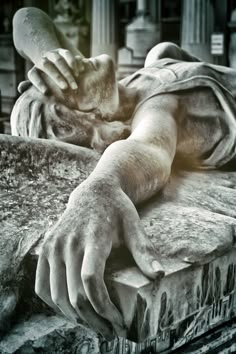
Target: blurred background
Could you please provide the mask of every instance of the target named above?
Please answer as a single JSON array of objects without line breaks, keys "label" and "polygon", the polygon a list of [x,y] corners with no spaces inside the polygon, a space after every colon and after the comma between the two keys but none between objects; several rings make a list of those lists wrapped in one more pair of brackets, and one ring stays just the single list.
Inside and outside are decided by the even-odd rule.
[{"label": "blurred background", "polygon": [[94,56],[102,53],[106,53],[112,56],[117,66],[117,77],[121,78],[135,71],[143,66],[146,54],[155,44],[164,41],[170,41],[178,44],[189,51],[194,55],[208,62],[232,67],[236,69],[236,0],[88,0],[51,0],[47,1],[31,0],[1,0],[0,19],[0,133],[10,133],[9,116],[15,101],[18,96],[17,87],[20,81],[24,80],[31,65],[20,57],[14,48],[12,38],[12,19],[15,12],[21,7],[32,6],[40,8],[48,14],[59,28],[63,31],[85,56]]}]

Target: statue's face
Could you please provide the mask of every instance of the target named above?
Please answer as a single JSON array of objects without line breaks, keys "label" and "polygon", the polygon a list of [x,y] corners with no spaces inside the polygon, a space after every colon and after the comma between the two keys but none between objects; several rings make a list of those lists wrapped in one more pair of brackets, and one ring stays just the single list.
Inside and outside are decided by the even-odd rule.
[{"label": "statue's face", "polygon": [[101,115],[105,117],[113,113],[117,110],[119,101],[118,90],[118,84],[116,80],[115,67],[113,62],[111,58],[107,55],[101,55],[96,57],[91,58],[83,60],[84,66],[84,71],[80,75],[78,79],[77,109],[81,111],[89,111],[94,109],[98,109],[100,111]]},{"label": "statue's face", "polygon": [[65,93],[60,90],[49,81],[50,86],[52,90],[52,95],[44,96],[33,86],[19,98],[13,110],[11,121],[13,134],[17,135],[37,137],[60,140],[79,145],[92,147],[100,151],[104,150],[106,146],[117,140],[126,138],[130,133],[129,128],[123,122],[108,122],[110,116],[117,110],[119,101],[118,88],[118,84],[116,80],[114,63],[110,57],[106,55],[102,55],[97,57],[84,60],[84,69],[81,73],[78,79],[78,90],[76,93],[70,90]]},{"label": "statue's face", "polygon": [[[28,90],[23,93],[18,99],[12,111],[11,120],[12,134],[15,135],[58,140],[81,146],[91,147],[100,152],[104,151],[106,147],[115,141],[127,138],[130,133],[130,127],[126,124],[122,122],[116,121],[109,122],[103,119],[101,115],[97,110],[90,112],[84,112],[74,109],[68,107],[59,101],[53,95],[45,96],[34,87],[32,85]],[[102,100],[102,94],[96,98]]]}]

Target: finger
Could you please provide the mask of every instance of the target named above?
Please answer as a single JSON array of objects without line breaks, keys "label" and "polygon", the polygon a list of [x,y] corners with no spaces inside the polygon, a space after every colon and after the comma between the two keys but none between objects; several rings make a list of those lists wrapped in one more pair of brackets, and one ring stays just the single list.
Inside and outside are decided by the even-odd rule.
[{"label": "finger", "polygon": [[139,216],[135,208],[130,208],[127,212],[123,221],[125,242],[127,247],[133,255],[135,261],[143,273],[150,278],[155,279],[161,279],[165,273],[163,268],[161,264],[158,260],[158,255],[153,246],[151,242],[148,238],[144,231],[140,221]]},{"label": "finger", "polygon": [[62,57],[63,57],[67,64],[70,68],[71,69],[73,74],[77,77],[79,76],[79,67],[77,63],[77,61],[74,55],[68,50],[60,50],[59,52]]},{"label": "finger", "polygon": [[158,262],[158,257],[152,245],[145,234],[143,230],[137,229],[132,231],[132,235],[131,232],[129,237],[136,238],[136,243],[132,242],[130,247],[128,247],[133,255],[134,259],[138,266],[145,275],[150,278],[155,279],[162,279],[165,274],[163,267],[159,261]]},{"label": "finger", "polygon": [[61,90],[65,90],[68,89],[68,84],[64,77],[64,76],[51,61],[44,57],[42,60],[42,71],[44,71],[57,85]]},{"label": "finger", "polygon": [[49,265],[47,260],[44,256],[40,256],[38,260],[36,271],[35,290],[35,292],[44,302],[55,310],[58,311],[58,309],[53,302],[51,298],[50,284],[49,279]]},{"label": "finger", "polygon": [[28,77],[29,79],[32,83],[41,93],[46,94],[48,91],[48,89],[46,85],[40,75],[40,70],[35,67],[33,67],[28,73]]},{"label": "finger", "polygon": [[[79,89],[78,88],[78,86],[74,78],[70,69],[70,67],[67,62],[62,55],[61,55],[57,52],[52,52],[54,51],[47,53],[47,59],[52,62],[61,74],[66,80],[67,82],[73,90]],[[64,53],[64,50],[61,50],[60,53]]]},{"label": "finger", "polygon": [[74,322],[77,322],[77,315],[70,303],[67,288],[66,275],[66,271],[65,266],[61,259],[55,255],[49,262],[50,270],[50,285],[51,297],[53,302],[61,311],[66,317],[70,319]]},{"label": "finger", "polygon": [[76,61],[79,72],[80,73],[84,72],[85,68],[84,61],[83,63],[84,59],[83,57],[82,59],[82,57],[78,55],[79,56],[75,56]]},{"label": "finger", "polygon": [[89,327],[93,329],[97,332],[102,334],[105,338],[110,339],[113,337],[113,332],[111,327],[107,321],[106,321],[97,314],[87,299],[83,286],[81,276],[81,271],[83,256],[80,252],[73,252],[75,251],[70,249],[68,259],[66,262],[66,271],[68,292],[71,305],[75,310],[83,321],[87,323]]},{"label": "finger", "polygon": [[[154,279],[161,279],[166,274],[160,262],[157,260],[158,256],[144,231],[140,225],[136,225],[136,228],[132,223],[132,230],[125,231],[126,235],[126,244],[128,248],[132,254],[136,263],[143,273],[148,277]],[[135,240],[135,242],[132,241]]]},{"label": "finger", "polygon": [[86,247],[83,261],[81,274],[85,292],[91,304],[97,313],[101,316],[109,321],[112,325],[118,335],[125,337],[126,333],[126,328],[122,316],[115,306],[111,301],[104,280],[104,273],[105,265],[107,258],[109,254],[104,254],[100,249],[92,247]]},{"label": "finger", "polygon": [[21,94],[27,90],[31,85],[32,87],[32,83],[28,80],[27,80],[20,82],[17,88],[18,92]]}]

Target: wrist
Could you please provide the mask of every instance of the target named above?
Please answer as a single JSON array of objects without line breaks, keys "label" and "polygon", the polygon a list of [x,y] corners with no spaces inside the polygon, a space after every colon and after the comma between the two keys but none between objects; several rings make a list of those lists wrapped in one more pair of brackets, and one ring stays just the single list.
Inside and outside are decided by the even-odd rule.
[{"label": "wrist", "polygon": [[118,183],[118,179],[108,174],[98,174],[94,171],[86,180],[84,183],[88,186],[90,190],[94,191],[96,193],[103,193],[108,194],[115,190],[120,189],[120,184]]}]

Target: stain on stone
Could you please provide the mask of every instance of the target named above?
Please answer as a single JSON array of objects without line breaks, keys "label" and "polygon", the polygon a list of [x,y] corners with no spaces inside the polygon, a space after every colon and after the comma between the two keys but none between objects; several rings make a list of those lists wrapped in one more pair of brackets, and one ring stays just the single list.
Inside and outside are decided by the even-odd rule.
[{"label": "stain on stone", "polygon": [[201,293],[199,285],[197,285],[196,298],[197,296],[196,307],[198,309],[199,309],[201,304]]},{"label": "stain on stone", "polygon": [[214,295],[215,301],[216,301],[220,300],[221,294],[221,274],[220,270],[218,266],[216,266],[215,271],[214,288]]},{"label": "stain on stone", "polygon": [[227,272],[227,277],[226,282],[224,288],[224,294],[225,296],[230,294],[235,288],[236,266],[235,264],[229,264]]},{"label": "stain on stone", "polygon": [[158,332],[163,330],[165,319],[167,307],[167,293],[164,291],[161,295],[160,304],[160,308],[158,324]]},{"label": "stain on stone", "polygon": [[213,269],[212,264],[206,264],[203,266],[202,275],[202,279],[201,284],[202,288],[201,305],[202,306],[206,305],[210,305],[213,301]]}]

